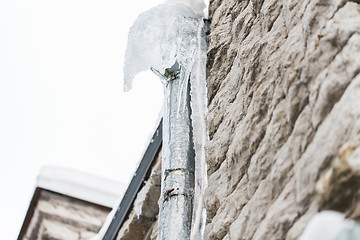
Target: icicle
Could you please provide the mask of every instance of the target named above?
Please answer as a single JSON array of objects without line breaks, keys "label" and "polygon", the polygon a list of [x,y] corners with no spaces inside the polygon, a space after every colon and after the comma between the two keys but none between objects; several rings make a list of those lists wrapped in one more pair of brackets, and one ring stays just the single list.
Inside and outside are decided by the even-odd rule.
[{"label": "icicle", "polygon": [[306,227],[304,231],[298,240],[316,240],[321,239],[326,240],[339,239],[359,239],[359,224],[349,219],[346,219],[343,214],[335,211],[326,210],[318,213],[311,218]]},{"label": "icicle", "polygon": [[190,83],[191,85],[191,97],[192,119],[193,133],[195,153],[195,191],[194,206],[193,223],[191,237],[192,240],[202,239],[204,231],[206,219],[206,211],[204,205],[205,188],[207,187],[207,174],[205,152],[205,144],[208,139],[208,134],[206,125],[207,107],[207,98],[206,75],[206,45],[207,47],[205,32],[205,25],[203,20],[199,22],[197,37],[198,44],[197,55],[192,70],[192,74]]}]

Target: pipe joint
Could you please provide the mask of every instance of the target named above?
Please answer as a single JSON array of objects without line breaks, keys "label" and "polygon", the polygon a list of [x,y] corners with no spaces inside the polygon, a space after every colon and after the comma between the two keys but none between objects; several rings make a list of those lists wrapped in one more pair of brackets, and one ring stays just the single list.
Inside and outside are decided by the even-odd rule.
[{"label": "pipe joint", "polygon": [[165,202],[169,200],[169,198],[174,197],[181,196],[193,198],[194,191],[192,190],[194,189],[186,189],[178,187],[174,188],[173,188],[166,190],[165,191],[162,200],[163,198],[163,202]]}]

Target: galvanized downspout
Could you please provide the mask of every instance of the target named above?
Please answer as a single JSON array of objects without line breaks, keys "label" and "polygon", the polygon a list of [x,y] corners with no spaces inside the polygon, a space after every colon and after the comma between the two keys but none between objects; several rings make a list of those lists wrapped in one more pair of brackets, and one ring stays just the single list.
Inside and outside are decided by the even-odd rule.
[{"label": "galvanized downspout", "polygon": [[[191,226],[192,220],[193,197],[194,181],[194,156],[195,156],[193,143],[191,119],[190,94],[190,84],[185,84],[187,85],[185,102],[181,102],[178,98],[178,93],[184,85],[184,81],[189,81],[189,79],[181,79],[177,72],[175,79],[169,80],[165,87],[165,100],[163,124],[163,148],[162,173],[161,196],[159,200],[159,240],[186,239],[190,239]],[[181,104],[181,111],[178,110]],[[180,71],[180,69],[174,71]]]},{"label": "galvanized downspout", "polygon": [[[203,20],[200,15],[195,14],[189,6],[180,2],[178,3],[164,4],[154,7],[139,16],[130,31],[124,71],[124,89],[129,90],[132,84],[132,80],[136,74],[149,68],[162,80],[165,86],[165,102],[163,122],[163,142],[162,183],[161,196],[159,200],[159,240],[196,240],[202,238],[206,215],[203,196],[206,185],[206,166],[204,150],[204,144],[207,138],[206,125],[205,119],[207,106],[206,79],[205,67],[206,61],[206,38]],[[195,6],[197,1],[192,1],[190,5]],[[147,24],[151,21],[155,24]]]},{"label": "galvanized downspout", "polygon": [[[165,74],[163,75],[152,67],[151,69],[163,82],[165,86],[165,101],[163,123],[163,148],[162,171],[161,196],[159,200],[159,223],[158,240],[197,240],[203,238],[203,234],[206,215],[203,203],[204,190],[206,186],[206,165],[205,160],[204,145],[207,135],[205,122],[206,108],[206,100],[201,99],[206,96],[205,62],[206,58],[206,28],[204,21],[200,20],[197,31],[197,38],[198,46],[196,59],[189,58],[194,61],[190,74],[182,74],[183,69],[181,69],[177,61],[171,68],[165,70]],[[193,123],[196,125],[197,134],[196,139],[196,144],[194,148]],[[195,109],[196,113],[192,115],[192,107]],[[197,161],[195,158],[195,150],[197,155]],[[196,99],[190,99],[193,95]],[[196,181],[195,185],[195,174],[197,175]],[[195,84],[191,86],[190,82]],[[194,78],[190,81],[190,77]]]}]

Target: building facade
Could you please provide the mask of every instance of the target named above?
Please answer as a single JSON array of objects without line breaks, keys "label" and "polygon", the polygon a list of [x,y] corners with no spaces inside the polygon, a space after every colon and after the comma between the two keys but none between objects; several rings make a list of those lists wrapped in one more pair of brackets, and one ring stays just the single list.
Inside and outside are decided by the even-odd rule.
[{"label": "building facade", "polygon": [[17,240],[81,240],[90,239],[96,235],[105,222],[106,219],[113,206],[116,205],[125,187],[121,183],[85,173],[60,167],[47,166],[42,168],[38,176],[36,188]]},{"label": "building facade", "polygon": [[[357,219],[356,209],[359,173],[360,129],[360,6],[358,1],[333,0],[329,1],[315,0],[298,1],[282,0],[259,0],[229,1],[212,0],[209,7],[210,31],[208,38],[207,67],[208,102],[208,118],[209,140],[206,145],[208,184],[205,197],[207,216],[204,239],[298,239],[313,216],[323,210],[335,210]],[[156,227],[150,226],[138,239],[156,239]],[[120,231],[124,233],[128,222]]]},{"label": "building facade", "polygon": [[[230,1],[212,0],[210,4],[210,16],[211,22],[208,49],[207,72],[209,109],[208,122],[210,140],[207,145],[208,183],[206,198],[207,220],[204,239],[262,239],[297,239],[311,218],[319,211],[327,209],[347,212],[359,186],[349,180],[359,176],[358,168],[354,162],[359,162],[360,112],[360,6],[358,1],[332,0],[328,1],[318,0],[258,0]],[[338,162],[342,162],[347,174],[333,174],[339,172]]]},{"label": "building facade", "polygon": [[[343,213],[348,217],[357,220],[359,216],[358,204],[360,183],[360,2],[343,0],[225,0],[212,0],[209,7],[210,31],[208,37],[207,65],[208,109],[207,121],[209,138],[206,144],[207,177],[208,181],[205,197],[207,216],[203,239],[260,240],[298,239],[313,216],[324,210],[333,210]],[[116,239],[157,239],[157,200],[160,195],[160,152],[153,156],[154,162],[146,175],[123,216],[121,222],[112,228]]]}]

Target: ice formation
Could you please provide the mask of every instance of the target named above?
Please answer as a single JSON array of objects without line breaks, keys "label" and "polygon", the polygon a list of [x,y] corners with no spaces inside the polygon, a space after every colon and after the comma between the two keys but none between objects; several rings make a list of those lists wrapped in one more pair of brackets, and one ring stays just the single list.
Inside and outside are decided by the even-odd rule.
[{"label": "ice formation", "polygon": [[193,12],[186,6],[182,4],[161,4],[141,14],[134,23],[129,33],[127,49],[125,54],[124,75],[124,90],[127,91],[131,89],[132,85],[132,81],[137,73],[148,70],[151,66],[161,73],[165,73],[165,69],[169,68],[174,65],[177,60],[183,69],[187,70],[187,75],[191,69],[197,48],[197,43],[196,39],[198,26],[200,17]]},{"label": "ice formation", "polygon": [[205,189],[207,186],[207,174],[205,154],[205,144],[208,139],[208,133],[206,125],[207,105],[206,69],[206,50],[207,46],[206,37],[206,27],[203,20],[201,21],[198,27],[197,36],[198,47],[194,64],[191,74],[191,80],[190,78],[191,87],[190,91],[191,99],[193,135],[195,154],[195,191],[194,206],[193,223],[191,235],[191,239],[203,239],[203,234],[205,229],[206,213],[204,202]]},{"label": "ice formation", "polygon": [[[125,56],[124,75],[124,90],[127,91],[131,89],[132,85],[132,81],[137,73],[153,68],[158,72],[166,76],[166,70],[178,63],[180,66],[180,76],[183,86],[178,94],[179,101],[185,103],[188,79],[190,79],[191,88],[190,92],[192,113],[192,120],[195,154],[195,190],[193,220],[193,224],[191,236],[192,239],[200,239],[203,233],[205,220],[204,197],[204,190],[207,184],[205,155],[204,144],[208,137],[206,125],[207,103],[206,74],[206,41],[204,20],[199,13],[201,8],[204,7],[203,1],[192,1],[166,0],[167,4],[161,4],[141,14],[135,22],[130,31],[128,39],[128,44]],[[180,107],[177,111],[181,111]]]},{"label": "ice formation", "polygon": [[[317,214],[310,220],[303,233],[299,239],[302,240],[316,240],[320,239],[327,240],[339,239],[339,234],[342,230],[351,229],[355,226],[353,221],[345,219],[344,215],[338,212],[332,211],[324,211]],[[348,238],[351,239],[353,238]]]},{"label": "ice formation", "polygon": [[195,14],[202,16],[204,16],[204,10],[206,6],[204,1],[202,0],[165,0],[165,3],[168,4],[183,4],[190,8]]}]

